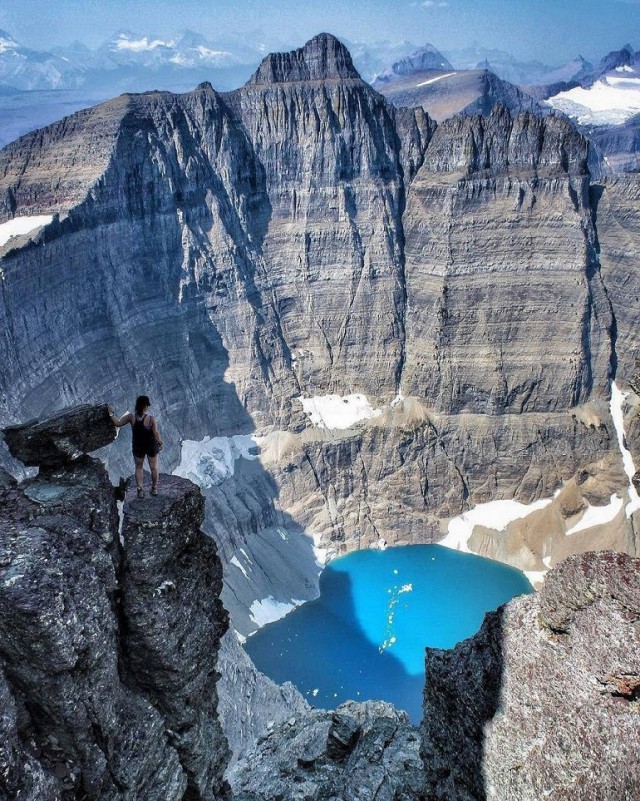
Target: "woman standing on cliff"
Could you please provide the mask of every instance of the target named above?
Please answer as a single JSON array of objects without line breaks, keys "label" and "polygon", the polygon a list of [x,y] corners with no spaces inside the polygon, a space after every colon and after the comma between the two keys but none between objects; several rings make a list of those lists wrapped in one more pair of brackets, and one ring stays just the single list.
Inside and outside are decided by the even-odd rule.
[{"label": "woman standing on cliff", "polygon": [[145,457],[148,459],[152,480],[151,495],[157,495],[158,476],[157,457],[163,443],[154,417],[147,412],[152,404],[148,396],[139,396],[136,401],[134,413],[129,412],[119,419],[115,417],[113,406],[107,407],[113,424],[118,427],[128,424],[132,425],[132,450],[135,461],[135,475],[138,498],[144,498],[143,482],[144,478],[143,470]]}]

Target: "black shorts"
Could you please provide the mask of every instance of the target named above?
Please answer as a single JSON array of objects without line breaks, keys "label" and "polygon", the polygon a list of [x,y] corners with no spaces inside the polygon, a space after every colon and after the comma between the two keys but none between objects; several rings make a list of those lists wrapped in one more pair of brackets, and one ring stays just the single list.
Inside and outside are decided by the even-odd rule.
[{"label": "black shorts", "polygon": [[139,459],[143,459],[146,457],[154,457],[158,455],[160,448],[156,442],[147,446],[140,448],[133,449],[132,452],[134,457]]}]

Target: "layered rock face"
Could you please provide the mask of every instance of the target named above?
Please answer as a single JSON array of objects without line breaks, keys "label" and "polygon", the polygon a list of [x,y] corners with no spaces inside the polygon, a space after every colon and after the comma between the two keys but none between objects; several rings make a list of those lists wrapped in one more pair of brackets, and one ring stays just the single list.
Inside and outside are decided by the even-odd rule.
[{"label": "layered rock face", "polygon": [[[217,651],[228,620],[219,600],[223,572],[212,540],[201,532],[204,499],[192,483],[175,477],[163,477],[163,496],[146,500],[126,499],[121,535],[114,489],[102,464],[88,457],[66,458],[42,468],[37,477],[2,490],[0,501],[0,692],[3,698],[0,786],[8,798],[167,799],[210,799],[227,797],[223,775],[229,752],[217,716]],[[104,409],[84,409],[84,423],[88,426]],[[66,421],[78,421],[83,412],[77,409]],[[113,435],[111,429],[99,444],[106,444]],[[60,419],[51,422],[54,437]]]},{"label": "layered rock face", "polygon": [[597,223],[599,254],[602,274],[615,317],[615,344],[618,370],[629,381],[635,369],[635,360],[640,354],[638,347],[638,299],[640,295],[640,278],[636,267],[640,253],[640,179],[636,173],[613,177],[592,187],[594,217]]},{"label": "layered rock face", "polygon": [[519,598],[486,617],[480,632],[451,651],[427,650],[422,746],[428,798],[461,801],[468,799],[564,799],[632,801],[640,794],[640,777],[636,757],[640,743],[638,704],[640,682],[640,561],[622,554],[592,553],[571,557],[549,574],[541,593]]},{"label": "layered rock face", "polygon": [[[360,79],[344,46],[325,33],[293,53],[268,56],[247,85],[221,95],[206,83],[186,95],[159,93],[125,96],[22,139],[0,153],[0,200],[4,220],[14,215],[59,214],[34,240],[9,242],[2,258],[0,417],[7,422],[88,399],[130,404],[138,391],[149,395],[162,414],[166,464],[177,465],[181,441],[256,431],[272,438],[262,441],[261,472],[240,471],[211,490],[211,519],[232,521],[214,530],[229,563],[256,533],[306,530],[335,551],[387,542],[425,542],[441,538],[443,520],[480,501],[514,497],[525,502],[551,495],[564,480],[618,453],[606,404],[615,330],[600,274],[584,141],[565,120],[497,111],[488,119],[470,115],[437,126],[422,109],[396,109]],[[298,398],[361,393],[380,415],[355,428],[319,430],[310,424]],[[245,604],[276,591],[228,566],[229,594]],[[305,567],[287,599],[313,596],[316,580]],[[125,438],[117,441],[110,465],[126,464]],[[63,157],[66,169],[57,181],[50,177]]]}]

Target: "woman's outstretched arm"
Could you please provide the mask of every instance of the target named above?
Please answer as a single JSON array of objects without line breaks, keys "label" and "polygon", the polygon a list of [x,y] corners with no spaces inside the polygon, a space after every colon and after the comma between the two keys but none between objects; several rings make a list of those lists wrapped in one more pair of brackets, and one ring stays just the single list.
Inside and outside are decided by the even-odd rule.
[{"label": "woman's outstretched arm", "polygon": [[116,427],[120,427],[127,424],[131,422],[132,418],[132,413],[128,412],[120,418],[115,418],[114,408],[109,404],[108,410],[111,420]]}]

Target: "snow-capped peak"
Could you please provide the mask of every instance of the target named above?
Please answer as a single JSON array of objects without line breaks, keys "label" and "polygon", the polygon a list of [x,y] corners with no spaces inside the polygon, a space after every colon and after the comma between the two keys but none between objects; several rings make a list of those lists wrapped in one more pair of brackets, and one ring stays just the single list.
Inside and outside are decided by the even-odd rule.
[{"label": "snow-capped peak", "polygon": [[115,48],[119,50],[138,52],[150,51],[160,47],[171,48],[175,47],[175,41],[164,41],[161,39],[144,36],[141,38],[133,38],[128,34],[124,33],[120,33],[115,43]]},{"label": "snow-capped peak", "polygon": [[20,46],[9,34],[2,30],[0,30],[0,54],[11,50],[15,50],[20,49]]}]

